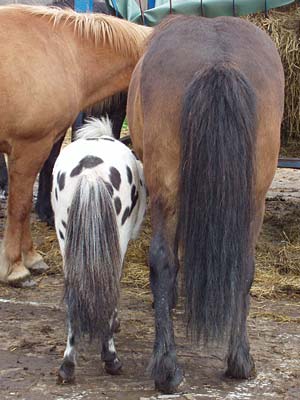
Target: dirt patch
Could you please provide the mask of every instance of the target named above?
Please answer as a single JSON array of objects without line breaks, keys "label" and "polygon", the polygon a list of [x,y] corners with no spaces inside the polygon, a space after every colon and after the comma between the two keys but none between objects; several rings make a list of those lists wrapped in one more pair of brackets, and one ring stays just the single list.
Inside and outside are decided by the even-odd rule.
[{"label": "dirt patch", "polygon": [[[76,384],[63,386],[56,384],[56,371],[62,359],[66,337],[64,308],[61,301],[62,287],[61,261],[57,247],[54,231],[39,223],[34,223],[35,237],[51,266],[51,273],[38,278],[38,286],[33,289],[17,289],[2,285],[0,291],[0,400],[12,399],[37,400],[44,398],[48,400],[70,399],[74,400],[89,399],[174,399],[266,399],[271,397],[275,399],[299,399],[300,387],[300,302],[300,261],[300,203],[295,196],[286,198],[282,192],[280,197],[271,192],[266,205],[266,215],[262,233],[257,248],[257,268],[256,279],[252,292],[252,302],[248,324],[252,353],[256,362],[257,378],[246,381],[235,381],[224,378],[224,349],[205,350],[191,345],[185,338],[185,329],[182,321],[183,309],[181,301],[174,314],[179,361],[185,370],[185,380],[178,394],[171,396],[163,396],[154,391],[153,384],[147,373],[147,366],[151,355],[154,336],[154,326],[152,300],[147,279],[148,272],[146,262],[150,228],[147,223],[141,239],[130,248],[128,257],[131,262],[123,278],[120,316],[121,320],[121,332],[116,335],[116,345],[123,364],[123,375],[113,377],[106,374],[100,361],[99,350],[95,344],[80,343]],[[297,178],[293,184],[297,193]],[[272,190],[279,183],[275,180]]]}]

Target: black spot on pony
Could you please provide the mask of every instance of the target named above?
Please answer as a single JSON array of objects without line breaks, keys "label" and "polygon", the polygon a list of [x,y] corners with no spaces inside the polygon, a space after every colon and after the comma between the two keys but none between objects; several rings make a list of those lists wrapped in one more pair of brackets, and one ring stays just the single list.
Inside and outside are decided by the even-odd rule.
[{"label": "black spot on pony", "polygon": [[131,169],[127,166],[126,168],[127,172],[127,176],[129,184],[132,184],[133,176],[132,178],[132,173]]},{"label": "black spot on pony", "polygon": [[118,216],[120,214],[122,207],[121,201],[119,197],[116,197],[114,200],[115,209]]},{"label": "black spot on pony", "polygon": [[66,174],[64,173],[59,173],[57,177],[57,181],[59,189],[61,192],[64,188],[65,184],[65,180]]},{"label": "black spot on pony", "polygon": [[119,190],[121,182],[121,177],[119,172],[115,167],[111,167],[110,170],[110,180],[113,186],[116,190]]},{"label": "black spot on pony", "polygon": [[81,174],[84,169],[90,169],[95,167],[98,165],[103,163],[103,161],[100,157],[90,156],[86,156],[86,157],[82,159],[79,163],[71,172],[70,177],[74,177]]}]

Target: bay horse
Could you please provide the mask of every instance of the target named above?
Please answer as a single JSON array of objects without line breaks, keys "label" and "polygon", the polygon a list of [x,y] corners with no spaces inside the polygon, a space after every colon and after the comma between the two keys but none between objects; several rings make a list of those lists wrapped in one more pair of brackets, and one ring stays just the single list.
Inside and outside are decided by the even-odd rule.
[{"label": "bay horse", "polygon": [[38,172],[47,158],[55,141],[71,126],[80,111],[116,93],[126,90],[133,70],[143,51],[145,39],[152,30],[111,16],[100,14],[80,14],[67,10],[16,5],[0,7],[0,36],[1,40],[0,89],[0,151],[8,154],[9,174],[9,189],[7,222],[1,253],[0,280],[13,284],[28,280],[31,270],[45,270],[45,264],[33,246],[30,228],[30,214],[33,184]]},{"label": "bay horse", "polygon": [[144,182],[142,164],[127,146],[114,139],[109,119],[92,119],[78,131],[79,138],[62,150],[55,164],[53,174],[53,188],[51,197],[55,220],[55,226],[62,256],[65,281],[64,297],[67,308],[68,334],[67,345],[62,364],[59,370],[59,381],[64,382],[72,382],[75,376],[75,344],[81,335],[87,333],[91,339],[100,339],[102,347],[101,355],[107,372],[111,374],[119,374],[121,367],[121,363],[117,355],[114,343],[113,334],[117,324],[117,312],[119,293],[119,282],[121,275],[123,261],[129,240],[137,237],[143,220],[146,208],[146,190]]},{"label": "bay horse", "polygon": [[254,363],[251,357],[246,325],[249,303],[249,293],[254,273],[254,248],[263,220],[266,193],[276,170],[280,141],[280,127],[283,113],[284,95],[284,76],[281,61],[275,46],[267,35],[249,22],[231,17],[208,18],[179,16],[165,20],[155,31],[143,56],[134,70],[128,93],[127,116],[134,150],[143,162],[146,185],[149,190],[152,230],[149,259],[150,277],[155,309],[155,340],[150,367],[157,389],[169,393],[175,391],[182,380],[183,372],[177,360],[172,318],[172,310],[176,302],[176,277],[179,266],[183,267],[187,332],[192,340],[207,345],[223,343],[228,349],[226,375],[235,378],[249,378],[254,372]]}]

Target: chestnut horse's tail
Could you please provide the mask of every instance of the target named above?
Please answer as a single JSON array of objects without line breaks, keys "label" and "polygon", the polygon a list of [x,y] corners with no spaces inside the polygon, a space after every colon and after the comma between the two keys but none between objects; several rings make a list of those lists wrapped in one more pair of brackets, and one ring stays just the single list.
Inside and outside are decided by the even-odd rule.
[{"label": "chestnut horse's tail", "polygon": [[238,70],[224,64],[212,66],[203,72],[196,73],[184,96],[181,120],[181,136],[182,154],[180,174],[179,221],[176,233],[181,247],[185,278],[186,306],[188,328],[194,340],[202,340],[206,343],[222,341],[226,339],[232,328],[238,327],[242,304],[242,296],[252,283],[247,282],[247,272],[253,262],[250,224],[253,213],[253,192],[256,133],[256,96],[247,78]]},{"label": "chestnut horse's tail", "polygon": [[83,174],[79,179],[70,208],[66,236],[64,260],[64,273],[65,277],[64,298],[67,307],[68,317],[71,322],[74,335],[78,336],[87,333],[91,339],[96,338],[108,338],[110,328],[109,324],[117,306],[119,295],[119,282],[121,270],[121,260],[118,227],[111,197],[103,180],[95,174]]}]

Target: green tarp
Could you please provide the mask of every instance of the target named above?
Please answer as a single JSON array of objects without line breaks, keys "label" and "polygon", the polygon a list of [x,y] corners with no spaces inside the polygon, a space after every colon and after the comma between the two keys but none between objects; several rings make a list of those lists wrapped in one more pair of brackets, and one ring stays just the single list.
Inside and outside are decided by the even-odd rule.
[{"label": "green tarp", "polygon": [[[203,15],[207,17],[226,16],[230,16],[234,15],[239,16],[255,13],[290,4],[295,2],[295,0],[201,0],[176,0],[172,0],[172,14]],[[140,8],[136,0],[105,0],[108,6],[123,18],[134,22],[142,24],[143,21]],[[152,26],[157,24],[166,16],[170,13],[170,0],[156,0],[155,4],[155,8],[144,11],[144,23],[149,26]]]}]

